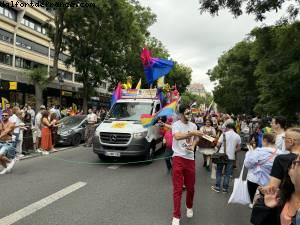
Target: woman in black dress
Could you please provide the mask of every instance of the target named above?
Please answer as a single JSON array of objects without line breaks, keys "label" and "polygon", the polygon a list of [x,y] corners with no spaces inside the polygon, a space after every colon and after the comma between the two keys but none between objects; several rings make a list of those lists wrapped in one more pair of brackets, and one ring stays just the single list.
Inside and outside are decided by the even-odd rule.
[{"label": "woman in black dress", "polygon": [[23,132],[23,138],[22,151],[25,155],[28,154],[29,154],[34,151],[33,139],[32,130],[32,125],[31,114],[27,112],[26,113],[24,119],[25,128]]}]

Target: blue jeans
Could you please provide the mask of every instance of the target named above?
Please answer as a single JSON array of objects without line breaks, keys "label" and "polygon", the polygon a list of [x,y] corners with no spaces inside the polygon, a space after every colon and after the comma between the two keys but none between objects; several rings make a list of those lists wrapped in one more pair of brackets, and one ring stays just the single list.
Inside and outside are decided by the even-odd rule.
[{"label": "blue jeans", "polygon": [[222,174],[224,166],[225,166],[225,171],[223,183],[223,188],[224,190],[228,190],[229,183],[230,177],[233,173],[233,164],[234,160],[229,160],[227,164],[222,164],[224,163],[217,164],[216,179],[216,188],[220,189],[221,185],[222,178]]},{"label": "blue jeans", "polygon": [[16,153],[16,142],[11,142],[7,143],[0,143],[0,155],[2,156],[6,156],[7,158],[12,159],[15,157]]}]

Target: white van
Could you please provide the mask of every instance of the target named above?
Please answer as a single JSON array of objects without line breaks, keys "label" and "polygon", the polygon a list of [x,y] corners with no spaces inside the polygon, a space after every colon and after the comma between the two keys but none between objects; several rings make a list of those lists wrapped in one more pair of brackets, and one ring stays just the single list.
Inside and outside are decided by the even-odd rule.
[{"label": "white van", "polygon": [[[122,90],[122,98],[116,102],[107,115],[104,121],[100,124],[96,130],[93,142],[93,151],[98,155],[101,160],[105,160],[107,157],[138,156],[144,156],[144,160],[152,160],[155,152],[162,148],[162,138],[158,126],[152,126],[148,128],[144,128],[140,121],[141,114],[154,114],[160,110],[161,106],[160,102],[158,99],[145,94],[143,90],[135,90],[139,93],[128,95],[126,95],[126,90]],[[155,97],[155,90],[151,89],[154,95]],[[146,89],[148,95],[150,90]]]}]

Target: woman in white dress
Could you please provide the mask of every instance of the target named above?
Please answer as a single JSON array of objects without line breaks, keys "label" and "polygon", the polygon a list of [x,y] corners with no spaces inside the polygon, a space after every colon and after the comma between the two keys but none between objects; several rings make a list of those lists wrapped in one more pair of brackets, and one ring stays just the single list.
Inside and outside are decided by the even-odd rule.
[{"label": "woman in white dress", "polygon": [[[210,166],[211,156],[215,151],[214,147],[214,143],[211,142],[204,138],[200,138],[198,146],[199,146],[200,150],[200,151],[203,155],[203,167],[206,167],[207,170],[210,170]],[[216,131],[214,127],[211,125],[213,124],[211,120],[207,119],[205,121],[205,126],[202,126],[200,129],[201,132],[211,137],[216,138]]]}]

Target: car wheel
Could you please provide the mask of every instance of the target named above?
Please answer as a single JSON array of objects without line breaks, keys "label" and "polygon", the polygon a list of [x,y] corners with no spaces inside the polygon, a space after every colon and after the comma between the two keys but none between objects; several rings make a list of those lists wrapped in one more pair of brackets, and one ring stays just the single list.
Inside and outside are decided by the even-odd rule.
[{"label": "car wheel", "polygon": [[145,157],[145,161],[148,161],[145,163],[152,163],[153,161],[154,156],[155,152],[155,145],[152,143],[149,147],[146,153]]},{"label": "car wheel", "polygon": [[74,146],[78,146],[81,142],[81,135],[79,134],[75,134],[73,137],[72,141],[72,145]]}]

